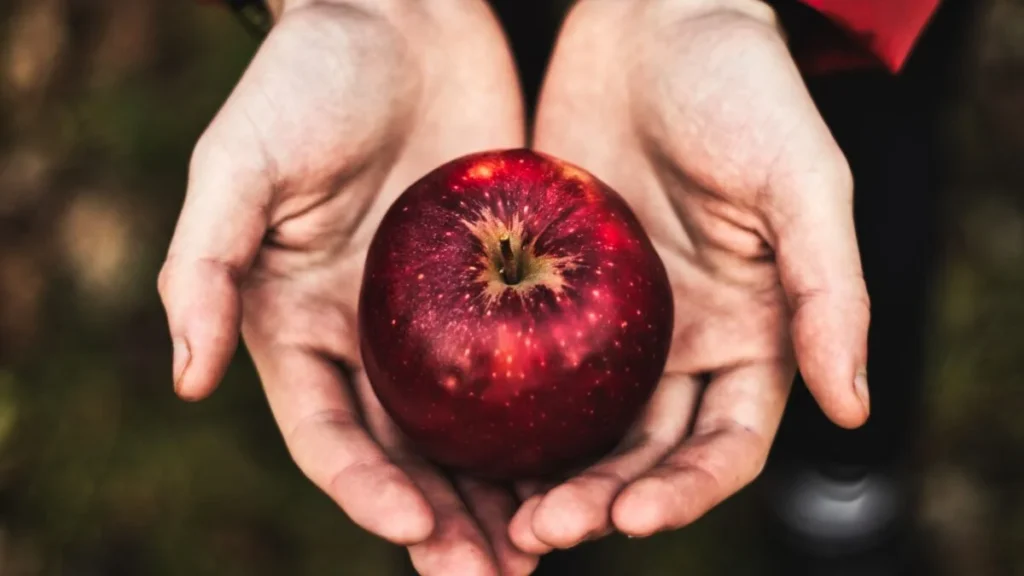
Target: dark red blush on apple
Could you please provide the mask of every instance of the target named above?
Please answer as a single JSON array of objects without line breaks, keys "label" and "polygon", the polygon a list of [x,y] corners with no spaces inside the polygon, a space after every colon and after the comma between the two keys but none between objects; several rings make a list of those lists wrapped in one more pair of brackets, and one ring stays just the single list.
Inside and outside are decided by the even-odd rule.
[{"label": "dark red blush on apple", "polygon": [[672,334],[673,299],[665,269],[639,222],[620,195],[582,169],[527,149],[472,154],[439,167],[406,190],[387,212],[369,248],[360,297],[359,318],[362,359],[371,384],[386,411],[425,456],[442,465],[477,476],[504,479],[543,476],[585,463],[614,447],[641,413],[664,369]]}]

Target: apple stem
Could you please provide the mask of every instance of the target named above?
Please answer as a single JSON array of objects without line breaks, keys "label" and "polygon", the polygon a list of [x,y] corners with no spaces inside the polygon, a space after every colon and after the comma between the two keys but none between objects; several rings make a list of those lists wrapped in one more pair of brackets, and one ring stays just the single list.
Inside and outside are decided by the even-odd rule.
[{"label": "apple stem", "polygon": [[502,267],[500,272],[505,282],[510,285],[515,285],[520,281],[517,264],[511,243],[511,237],[507,234],[503,234],[500,239],[500,248],[502,259]]}]

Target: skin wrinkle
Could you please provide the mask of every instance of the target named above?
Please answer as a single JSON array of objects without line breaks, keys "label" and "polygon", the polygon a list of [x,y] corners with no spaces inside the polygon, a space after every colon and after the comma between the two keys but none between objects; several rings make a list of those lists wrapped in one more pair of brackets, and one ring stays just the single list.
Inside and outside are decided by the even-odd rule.
[{"label": "skin wrinkle", "polygon": [[[734,260],[761,261],[765,266],[774,267],[774,254],[763,238],[762,233],[751,224],[744,225],[737,222],[731,214],[740,212],[720,197],[698,187],[692,182],[686,182],[685,175],[676,173],[674,180],[664,179],[663,186],[670,191],[666,195],[694,249],[681,254],[712,274],[724,274],[729,281],[737,286],[749,285],[751,280],[735,274],[729,274],[739,268]],[[755,284],[763,291],[778,287],[778,279],[766,279]],[[689,194],[675,193],[674,181],[680,182],[679,187],[687,187]],[[730,208],[736,212],[725,213],[717,207]],[[726,226],[733,226],[735,231],[731,237],[727,236],[730,232]],[[737,250],[736,246],[745,243],[748,247]],[[688,209],[699,202],[700,209]],[[718,218],[704,218],[702,212]],[[759,272],[748,276],[764,276]],[[746,233],[748,237],[742,238],[741,233]],[[749,219],[757,220],[752,214]]]},{"label": "skin wrinkle", "polygon": [[360,425],[358,419],[354,417],[351,411],[336,409],[325,409],[309,414],[298,422],[291,428],[285,431],[283,435],[288,443],[295,443],[305,429],[311,426],[335,426],[343,428]]},{"label": "skin wrinkle", "polygon": [[338,176],[335,182],[328,184],[328,190],[346,190],[352,193],[344,194],[334,192],[312,197],[303,205],[295,206],[293,213],[282,215],[270,231],[276,244],[294,252],[314,249],[321,259],[338,257],[351,248],[355,231],[377,201],[376,195],[371,192],[379,187],[378,183],[383,177],[381,168],[368,163],[356,168],[356,172]]},{"label": "skin wrinkle", "polygon": [[[343,301],[313,295],[308,291],[295,291],[292,297],[296,300],[287,305],[278,305],[274,313],[262,316],[258,323],[252,320],[252,315],[243,315],[244,330],[251,334],[257,333],[272,346],[301,349],[342,362],[350,369],[361,367],[361,361],[357,339],[351,327],[355,325],[355,310]],[[243,300],[246,306],[274,310],[259,300],[273,287],[262,284],[266,282],[281,282],[282,277],[258,280],[251,275],[247,286],[243,288]],[[319,319],[311,334],[308,327],[289,328],[288,318],[296,313]]]}]

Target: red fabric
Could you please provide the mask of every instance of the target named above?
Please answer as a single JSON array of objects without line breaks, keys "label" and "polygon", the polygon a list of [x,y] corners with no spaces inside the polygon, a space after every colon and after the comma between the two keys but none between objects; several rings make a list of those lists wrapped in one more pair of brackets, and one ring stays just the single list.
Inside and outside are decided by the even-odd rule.
[{"label": "red fabric", "polygon": [[808,61],[808,67],[813,71],[863,66],[873,58],[892,72],[898,72],[910,54],[914,45],[938,7],[940,0],[800,0],[805,4],[818,11],[848,35],[847,39],[830,39],[822,41]]}]

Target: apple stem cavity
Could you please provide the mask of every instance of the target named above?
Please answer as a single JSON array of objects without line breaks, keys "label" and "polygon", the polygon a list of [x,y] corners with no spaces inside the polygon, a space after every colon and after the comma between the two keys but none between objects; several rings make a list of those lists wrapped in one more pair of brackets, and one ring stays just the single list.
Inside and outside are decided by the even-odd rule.
[{"label": "apple stem cavity", "polygon": [[516,285],[520,280],[518,267],[511,243],[511,237],[507,234],[503,234],[499,240],[502,259],[502,266],[500,272],[504,281],[509,285]]}]

